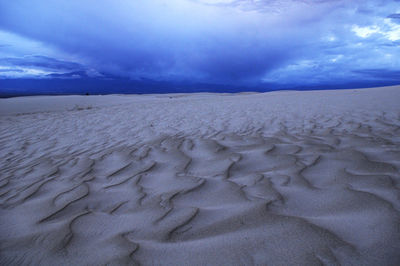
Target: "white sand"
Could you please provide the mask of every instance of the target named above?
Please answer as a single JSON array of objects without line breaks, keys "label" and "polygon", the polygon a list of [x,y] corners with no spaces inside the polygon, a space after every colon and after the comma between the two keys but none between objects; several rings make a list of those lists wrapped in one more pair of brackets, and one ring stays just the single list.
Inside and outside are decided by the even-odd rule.
[{"label": "white sand", "polygon": [[185,95],[24,97],[0,100],[0,265],[101,265],[108,264],[184,265],[400,265],[400,86],[360,90],[292,92],[226,95],[204,94]]}]

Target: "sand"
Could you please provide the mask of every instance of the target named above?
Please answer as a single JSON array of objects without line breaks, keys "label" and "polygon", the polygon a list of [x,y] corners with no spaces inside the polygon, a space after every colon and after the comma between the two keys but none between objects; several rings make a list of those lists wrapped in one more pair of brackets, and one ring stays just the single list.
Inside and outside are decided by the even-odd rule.
[{"label": "sand", "polygon": [[400,265],[400,86],[370,89],[298,92],[294,91],[246,94],[188,94],[109,96],[46,96],[0,99],[0,265],[295,265]]}]

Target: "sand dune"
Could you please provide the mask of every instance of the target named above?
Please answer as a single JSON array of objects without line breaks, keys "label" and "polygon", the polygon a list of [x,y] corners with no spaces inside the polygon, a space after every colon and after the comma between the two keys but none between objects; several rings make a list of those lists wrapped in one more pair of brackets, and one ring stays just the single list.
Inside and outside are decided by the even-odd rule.
[{"label": "sand dune", "polygon": [[129,96],[87,96],[27,97],[0,100],[0,168],[0,265],[102,265],[106,264],[153,265],[400,265],[400,86],[359,90],[298,92],[278,92],[259,94],[184,94]]}]

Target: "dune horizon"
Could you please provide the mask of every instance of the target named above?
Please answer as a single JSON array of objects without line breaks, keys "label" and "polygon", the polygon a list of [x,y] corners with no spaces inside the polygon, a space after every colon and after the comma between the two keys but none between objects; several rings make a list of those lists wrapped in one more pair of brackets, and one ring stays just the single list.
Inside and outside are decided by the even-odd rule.
[{"label": "dune horizon", "polygon": [[41,96],[0,99],[0,265],[316,265],[400,265],[400,86],[387,87],[343,90],[279,91],[260,93],[212,93],[82,96]]}]

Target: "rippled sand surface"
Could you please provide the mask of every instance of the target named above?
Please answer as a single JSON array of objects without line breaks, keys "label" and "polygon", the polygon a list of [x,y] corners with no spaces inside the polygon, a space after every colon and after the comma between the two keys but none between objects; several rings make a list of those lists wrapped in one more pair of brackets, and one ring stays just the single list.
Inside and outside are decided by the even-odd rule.
[{"label": "rippled sand surface", "polygon": [[259,94],[187,94],[124,96],[77,96],[25,97],[0,100],[0,265],[7,265],[207,265],[400,265],[400,86],[359,90],[296,92],[278,92]]}]

